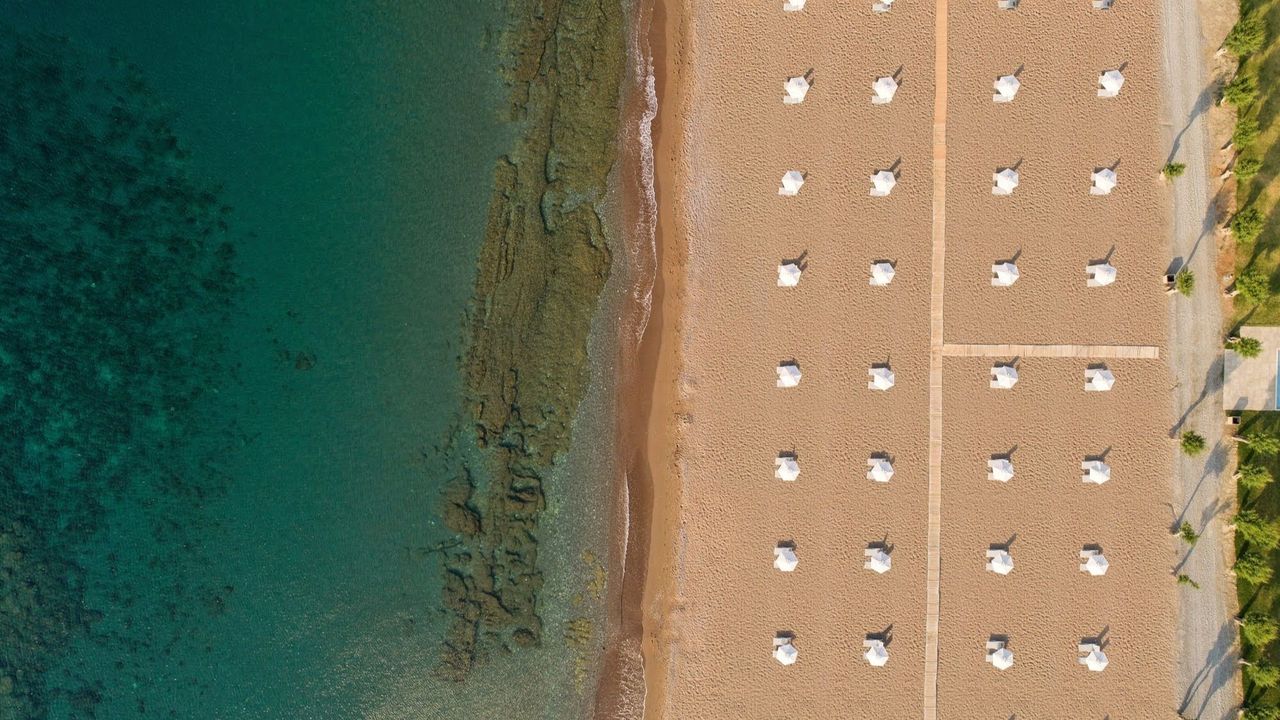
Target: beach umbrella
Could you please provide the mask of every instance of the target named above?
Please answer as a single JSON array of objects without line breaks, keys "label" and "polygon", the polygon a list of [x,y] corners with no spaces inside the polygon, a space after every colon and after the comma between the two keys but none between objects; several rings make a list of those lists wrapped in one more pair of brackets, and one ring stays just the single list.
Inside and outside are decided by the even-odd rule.
[{"label": "beach umbrella", "polygon": [[794,571],[799,562],[793,547],[779,546],[774,548],[775,559],[773,564],[776,569],[783,572],[790,572]]},{"label": "beach umbrella", "polygon": [[1117,184],[1117,176],[1115,172],[1107,167],[1092,173],[1092,180],[1093,184],[1090,190],[1090,194],[1096,196],[1109,195]]},{"label": "beach umbrella", "polygon": [[989,561],[987,566],[989,570],[1003,576],[1007,575],[1014,569],[1014,563],[1010,554],[1004,550],[989,553]]},{"label": "beach umbrella", "polygon": [[800,473],[800,467],[795,457],[786,455],[780,455],[775,462],[776,466],[775,475],[776,478],[787,482],[795,481]]},{"label": "beach umbrella", "polygon": [[992,195],[1005,196],[1011,195],[1019,183],[1019,174],[1014,170],[1010,168],[1004,168],[993,174],[993,178]]},{"label": "beach umbrella", "polygon": [[874,94],[872,97],[872,104],[888,104],[893,100],[898,88],[898,82],[892,77],[886,76],[878,78],[873,82],[872,87]]},{"label": "beach umbrella", "polygon": [[775,649],[773,653],[774,658],[782,665],[793,665],[796,661],[798,657],[798,651],[788,638],[775,638]]},{"label": "beach umbrella", "polygon": [[791,197],[797,195],[805,181],[804,176],[800,171],[794,170],[790,170],[783,175],[778,193],[780,196]]},{"label": "beach umbrella", "polygon": [[1014,75],[1007,75],[999,78],[995,81],[993,86],[995,91],[993,95],[993,101],[1000,103],[1009,102],[1014,99],[1020,88],[1020,81]]},{"label": "beach umbrella", "polygon": [[1109,391],[1113,387],[1115,380],[1114,375],[1107,369],[1103,368],[1101,369],[1087,369],[1085,373],[1086,380],[1085,391]]},{"label": "beach umbrella", "polygon": [[890,481],[894,473],[894,469],[891,463],[887,459],[873,458],[868,460],[869,469],[867,473],[867,478],[876,482],[885,483]]},{"label": "beach umbrella", "polygon": [[1107,656],[1103,653],[1101,649],[1093,649],[1081,661],[1090,671],[1097,672],[1103,672],[1109,663]]},{"label": "beach umbrella", "polygon": [[877,549],[869,555],[865,567],[878,574],[884,574],[890,570],[892,563],[890,555],[882,549]]},{"label": "beach umbrella", "polygon": [[1012,651],[1007,648],[1002,647],[991,654],[990,659],[991,664],[998,670],[1005,670],[1013,666],[1014,659],[1014,655]]},{"label": "beach umbrella", "polygon": [[778,272],[777,287],[795,287],[799,282],[802,273],[801,269],[797,263],[788,263],[778,265]]},{"label": "beach umbrella", "polygon": [[1084,564],[1085,571],[1092,576],[1101,576],[1105,574],[1109,568],[1109,561],[1100,552],[1089,557]]},{"label": "beach umbrella", "polygon": [[876,667],[882,667],[886,665],[889,658],[888,653],[883,641],[877,640],[867,642],[864,657],[871,666]]},{"label": "beach umbrella", "polygon": [[1087,287],[1100,287],[1109,285],[1115,282],[1116,276],[1116,268],[1108,263],[1104,262],[1087,265],[1086,269],[1087,275]]},{"label": "beach umbrella", "polygon": [[989,479],[1003,482],[1007,482],[1013,478],[1014,474],[1014,470],[1012,462],[1007,458],[996,458],[988,461],[989,471]]},{"label": "beach umbrella", "polygon": [[890,284],[896,275],[896,271],[892,264],[885,262],[871,263],[870,270],[870,286],[886,286]]},{"label": "beach umbrella", "polygon": [[782,388],[792,388],[798,386],[801,380],[801,372],[797,364],[791,363],[780,364],[777,368],[777,387]]},{"label": "beach umbrella", "polygon": [[798,104],[803,102],[810,87],[809,81],[803,76],[789,78],[784,84],[786,94],[783,98],[784,104]]},{"label": "beach umbrella", "polygon": [[897,180],[894,174],[889,171],[879,171],[870,177],[872,187],[869,192],[870,196],[875,197],[883,197],[888,196],[896,185]]},{"label": "beach umbrella", "polygon": [[868,383],[868,388],[878,390],[887,390],[893,387],[895,383],[895,375],[892,370],[887,367],[871,367],[868,372],[871,379]]},{"label": "beach umbrella", "polygon": [[1015,368],[1009,365],[994,366],[991,370],[991,376],[990,387],[1000,389],[1010,389],[1014,387],[1018,381],[1018,374]]},{"label": "beach umbrella", "polygon": [[806,0],[785,0],[783,7],[784,11],[791,12],[795,12],[803,10],[806,2]]},{"label": "beach umbrella", "polygon": [[1081,463],[1081,467],[1084,471],[1082,475],[1082,481],[1088,483],[1100,485],[1106,482],[1110,479],[1111,469],[1109,465],[1100,460],[1089,460]]},{"label": "beach umbrella", "polygon": [[991,265],[992,278],[990,283],[994,286],[1007,287],[1012,285],[1020,278],[1020,273],[1016,265],[1011,262],[1005,262]]},{"label": "beach umbrella", "polygon": [[1097,91],[1097,96],[1105,98],[1110,97],[1114,97],[1118,95],[1126,79],[1119,70],[1107,70],[1099,75],[1098,82],[1099,87]]}]

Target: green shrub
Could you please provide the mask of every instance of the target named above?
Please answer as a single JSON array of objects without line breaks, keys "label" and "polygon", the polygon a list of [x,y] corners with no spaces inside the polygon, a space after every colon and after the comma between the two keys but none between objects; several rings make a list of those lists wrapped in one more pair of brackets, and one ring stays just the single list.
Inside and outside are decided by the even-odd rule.
[{"label": "green shrub", "polygon": [[1254,685],[1264,688],[1271,688],[1280,683],[1280,667],[1264,661],[1245,666],[1244,671]]},{"label": "green shrub", "polygon": [[1222,45],[1238,57],[1250,54],[1259,50],[1265,41],[1267,29],[1264,19],[1258,14],[1250,13],[1241,17],[1229,33]]},{"label": "green shrub", "polygon": [[1237,559],[1234,568],[1237,577],[1253,586],[1259,586],[1267,584],[1271,580],[1273,573],[1273,568],[1267,556],[1254,550],[1249,550],[1240,555]]},{"label": "green shrub", "polygon": [[1257,175],[1261,168],[1262,163],[1258,158],[1250,156],[1238,158],[1234,166],[1234,172],[1237,180],[1247,182]]},{"label": "green shrub", "polygon": [[1249,645],[1257,649],[1263,649],[1273,641],[1280,632],[1280,628],[1274,619],[1264,613],[1252,612],[1239,621],[1241,638]]},{"label": "green shrub", "polygon": [[1180,443],[1182,451],[1189,456],[1194,456],[1198,455],[1204,451],[1206,446],[1206,441],[1202,436],[1193,431],[1184,431],[1181,436]]},{"label": "green shrub", "polygon": [[1162,173],[1166,178],[1171,179],[1179,177],[1185,173],[1186,167],[1185,163],[1173,162],[1168,162],[1162,170]]},{"label": "green shrub", "polygon": [[1188,297],[1193,293],[1195,285],[1195,278],[1193,273],[1189,270],[1183,269],[1176,274],[1176,287],[1178,292],[1183,295]]},{"label": "green shrub", "polygon": [[1265,488],[1273,481],[1273,477],[1268,469],[1263,466],[1251,464],[1246,464],[1239,467],[1237,473],[1239,485],[1243,488],[1251,492],[1256,492]]},{"label": "green shrub", "polygon": [[1274,522],[1263,517],[1254,510],[1242,510],[1236,514],[1233,520],[1237,535],[1258,548],[1270,551],[1280,545],[1280,531]]},{"label": "green shrub", "polygon": [[1184,521],[1179,528],[1178,534],[1183,541],[1190,545],[1194,546],[1199,539],[1199,535],[1194,529],[1188,521]]},{"label": "green shrub", "polygon": [[1261,352],[1262,347],[1260,342],[1257,338],[1249,337],[1241,337],[1227,345],[1227,346],[1243,358],[1253,358],[1258,356]]},{"label": "green shrub", "polygon": [[1232,142],[1237,146],[1242,148],[1251,145],[1258,137],[1260,130],[1257,121],[1251,118],[1238,118],[1232,136]]},{"label": "green shrub", "polygon": [[1273,457],[1280,453],[1280,438],[1274,435],[1263,432],[1252,432],[1243,436],[1241,440],[1250,446],[1253,451],[1258,454],[1265,457]]},{"label": "green shrub", "polygon": [[1178,584],[1190,586],[1194,589],[1200,589],[1200,585],[1193,580],[1189,575],[1183,574],[1179,574],[1177,577]]},{"label": "green shrub", "polygon": [[1238,76],[1223,87],[1223,98],[1229,103],[1238,108],[1246,107],[1255,101],[1258,92],[1256,84],[1252,77]]},{"label": "green shrub", "polygon": [[1250,243],[1257,239],[1263,229],[1265,220],[1261,213],[1254,206],[1249,206],[1238,212],[1231,222],[1230,227],[1238,242]]},{"label": "green shrub", "polygon": [[1240,720],[1280,720],[1280,709],[1274,706],[1257,704],[1248,706],[1241,710]]},{"label": "green shrub", "polygon": [[1242,296],[1254,303],[1260,303],[1270,298],[1270,279],[1258,270],[1246,270],[1235,280],[1236,288]]}]

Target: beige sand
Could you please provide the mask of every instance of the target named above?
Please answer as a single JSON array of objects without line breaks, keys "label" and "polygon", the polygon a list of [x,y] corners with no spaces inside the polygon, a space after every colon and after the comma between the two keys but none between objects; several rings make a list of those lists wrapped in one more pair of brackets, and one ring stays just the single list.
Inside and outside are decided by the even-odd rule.
[{"label": "beige sand", "polygon": [[[674,562],[674,588],[649,577],[649,717],[714,718],[839,717],[917,718],[925,704],[925,627],[933,176],[934,2],[902,2],[889,16],[872,17],[868,2],[811,0],[805,13],[783,14],[780,1],[702,0],[681,5],[689,28],[667,52],[668,76],[681,78],[688,100],[682,132],[667,126],[659,148],[660,181],[678,185],[659,199],[688,255],[680,297],[667,298],[666,316],[677,314],[680,388],[679,490],[656,493],[680,502],[678,525],[669,535],[655,533],[653,558]],[[1118,381],[1111,393],[1083,393],[1084,358],[1026,358],[1018,388],[1004,393],[987,388],[988,358],[941,358],[943,415],[938,717],[1171,717],[1175,545],[1168,535],[1169,373],[1161,360],[1109,359]],[[949,33],[945,342],[963,343],[1162,345],[1168,302],[1157,283],[1167,264],[1158,138],[1157,18],[1143,3],[1123,2],[1110,14],[1093,13],[1086,2],[1028,2],[1015,14],[976,1],[952,4]],[[1100,676],[1076,665],[1075,643],[1106,628],[1112,665]],[[1079,461],[1108,447],[1116,479],[1101,488],[1079,483]],[[990,633],[1009,634],[1018,661],[1003,674],[983,662],[982,644]],[[1014,536],[1015,572],[1006,578],[983,572],[983,550]],[[892,628],[889,666],[873,669],[859,657],[864,634]],[[1084,543],[1101,543],[1114,568],[1102,579],[1079,574],[1077,553]],[[1083,265],[1112,251],[1118,284],[1085,292]],[[1097,72],[1128,61],[1122,97],[1103,102],[1092,94]],[[862,569],[862,548],[879,539],[894,544],[892,571],[880,577]],[[1022,65],[1024,86],[1015,104],[992,105],[991,80]],[[867,198],[867,175],[900,159],[901,180],[890,198]],[[993,198],[988,189],[994,169],[1021,160],[1022,184],[1012,198]],[[1023,278],[1011,289],[989,287],[989,265],[1018,251]],[[1120,188],[1109,198],[1088,197],[1089,172],[1119,160]],[[781,104],[782,80],[813,67],[814,88],[800,107]],[[798,288],[774,287],[777,261],[807,252],[808,267]],[[985,479],[985,460],[1014,447],[1017,477],[1006,486]],[[901,89],[890,106],[870,105],[871,81],[902,66]],[[781,630],[795,632],[800,662],[785,668],[770,659],[771,638]],[[898,472],[887,486],[864,479],[866,457],[891,452]],[[778,540],[795,540],[801,565],[789,576],[772,569],[772,548]],[[797,451],[803,472],[795,484],[773,479],[773,457],[781,450]],[[899,385],[886,394],[866,390],[866,368],[890,361]],[[805,374],[799,389],[774,388],[776,362],[796,358]],[[888,289],[867,286],[868,263],[894,260],[899,275]],[[777,197],[778,178],[789,168],[809,173],[799,198]]]}]

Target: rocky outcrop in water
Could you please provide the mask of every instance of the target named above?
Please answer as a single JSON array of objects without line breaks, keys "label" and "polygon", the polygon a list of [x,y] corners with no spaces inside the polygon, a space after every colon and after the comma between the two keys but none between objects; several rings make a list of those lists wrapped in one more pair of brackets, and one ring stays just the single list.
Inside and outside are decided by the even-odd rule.
[{"label": "rocky outcrop in water", "polygon": [[498,164],[470,318],[470,341],[464,361],[470,426],[461,444],[478,446],[480,459],[462,463],[443,494],[443,513],[448,527],[464,541],[443,553],[444,604],[452,617],[439,674],[460,681],[489,653],[540,643],[544,634],[537,603],[543,580],[538,564],[538,524],[546,504],[544,481],[558,457],[568,449],[572,419],[587,384],[587,335],[611,262],[601,209],[608,174],[615,160],[620,86],[624,64],[623,7],[617,0],[511,0],[510,17],[524,18],[504,41],[510,52],[511,114],[525,129],[513,151]]},{"label": "rocky outcrop in water", "polygon": [[[123,677],[138,643],[170,641],[147,636],[145,628],[160,626],[133,605],[134,591],[106,557],[103,565],[85,566],[80,559],[92,543],[100,549],[114,512],[123,507],[150,545],[124,549],[149,573],[147,581],[168,582],[173,591],[159,603],[168,620],[195,604],[183,595],[194,587],[176,566],[189,549],[186,535],[200,502],[219,491],[221,478],[201,465],[208,456],[194,445],[196,424],[207,438],[213,421],[197,415],[203,395],[224,377],[223,338],[236,284],[223,207],[214,191],[193,180],[167,114],[151,98],[137,71],[123,62],[92,66],[60,39],[0,34],[0,258],[0,463],[0,718],[44,718],[53,692],[47,673],[75,641],[115,643],[95,629],[101,617],[112,612],[112,627],[139,628],[115,650]],[[60,692],[79,717],[91,718],[101,693],[127,690],[60,674]]]}]

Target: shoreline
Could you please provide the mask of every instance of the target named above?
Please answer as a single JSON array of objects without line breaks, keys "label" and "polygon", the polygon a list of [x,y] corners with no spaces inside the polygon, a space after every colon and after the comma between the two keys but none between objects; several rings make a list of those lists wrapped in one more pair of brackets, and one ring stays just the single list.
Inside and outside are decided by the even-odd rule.
[{"label": "shoreline", "polygon": [[[674,441],[675,381],[678,373],[675,343],[678,334],[680,236],[667,212],[656,211],[670,206],[670,193],[680,184],[670,176],[671,139],[662,129],[677,122],[666,98],[671,74],[666,50],[672,19],[663,0],[640,0],[635,9],[635,41],[649,46],[632,60],[650,65],[638,68],[621,127],[623,135],[635,127],[633,121],[644,122],[646,83],[650,72],[659,101],[650,125],[652,178],[646,173],[643,138],[621,149],[624,228],[633,249],[644,250],[637,243],[652,242],[652,274],[647,321],[631,359],[622,356],[617,408],[619,489],[615,503],[616,529],[611,540],[611,564],[621,576],[611,637],[605,650],[595,700],[595,718],[662,718],[666,673],[658,627],[666,615],[662,604],[672,586],[672,532],[679,511],[678,483],[670,463]],[[632,298],[626,312],[645,314],[642,298]],[[646,179],[652,182],[657,206],[646,207]],[[652,237],[634,237],[638,227],[652,228]],[[633,327],[629,317],[620,326]]]}]

